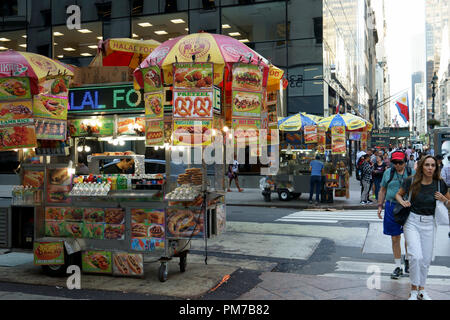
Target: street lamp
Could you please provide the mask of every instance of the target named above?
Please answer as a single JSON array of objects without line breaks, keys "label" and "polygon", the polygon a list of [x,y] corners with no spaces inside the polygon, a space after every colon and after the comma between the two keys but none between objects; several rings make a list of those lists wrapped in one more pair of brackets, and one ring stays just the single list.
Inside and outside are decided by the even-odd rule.
[{"label": "street lamp", "polygon": [[434,75],[431,81],[432,87],[432,119],[434,119],[435,107],[435,92],[436,86],[438,79],[438,78],[435,71],[434,74]]}]

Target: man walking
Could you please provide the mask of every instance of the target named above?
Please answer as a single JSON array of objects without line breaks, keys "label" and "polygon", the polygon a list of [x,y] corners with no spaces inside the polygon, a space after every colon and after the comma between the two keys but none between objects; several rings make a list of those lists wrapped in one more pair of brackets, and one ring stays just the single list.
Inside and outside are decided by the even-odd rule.
[{"label": "man walking", "polygon": [[319,196],[321,189],[322,175],[322,171],[324,167],[324,164],[320,161],[320,156],[316,154],[315,160],[311,161],[310,164],[311,175],[310,180],[310,190],[309,203],[312,204],[312,200],[314,189],[316,192],[316,205],[319,204]]},{"label": "man walking", "polygon": [[[398,191],[407,177],[415,174],[415,171],[406,167],[406,154],[401,151],[392,152],[391,161],[394,167],[386,170],[382,178],[378,199],[378,215],[379,219],[383,219],[383,233],[391,236],[393,255],[394,255],[395,269],[391,275],[391,279],[397,279],[404,274],[401,264],[401,235],[403,232],[402,226],[396,223],[394,219],[393,210],[396,203],[395,196]],[[405,273],[409,273],[409,264],[407,259],[405,258],[404,265],[405,263]],[[384,219],[382,218],[381,213],[384,203],[385,205]],[[405,253],[406,251],[406,242],[405,244]]]},{"label": "man walking", "polygon": [[362,157],[364,157],[364,161],[361,167],[361,177],[362,189],[361,200],[360,204],[365,204],[369,203],[369,199],[368,199],[370,187],[371,186],[372,174],[372,169],[373,169],[370,163],[370,158],[369,154],[367,154]]}]

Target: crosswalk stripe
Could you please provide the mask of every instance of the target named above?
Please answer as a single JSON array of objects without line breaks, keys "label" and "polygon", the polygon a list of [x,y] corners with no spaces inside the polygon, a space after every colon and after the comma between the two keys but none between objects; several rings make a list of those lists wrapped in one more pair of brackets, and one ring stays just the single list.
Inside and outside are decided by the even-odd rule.
[{"label": "crosswalk stripe", "polygon": [[290,222],[313,222],[332,223],[336,223],[339,221],[356,221],[379,222],[383,221],[377,217],[377,210],[366,210],[344,211],[336,211],[332,212],[328,211],[309,211],[305,210],[296,212],[278,219],[275,221]]}]

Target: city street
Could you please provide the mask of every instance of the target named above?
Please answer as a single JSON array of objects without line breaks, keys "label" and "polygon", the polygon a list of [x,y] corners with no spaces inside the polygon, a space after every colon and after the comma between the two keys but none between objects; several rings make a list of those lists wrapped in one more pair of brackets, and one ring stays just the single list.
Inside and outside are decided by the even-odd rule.
[{"label": "city street", "polygon": [[[321,211],[317,210],[301,211],[290,209],[228,206],[227,232],[217,238],[207,240],[207,266],[205,266],[205,244],[203,240],[194,240],[188,259],[187,272],[181,275],[188,278],[193,269],[212,270],[218,266],[232,270],[229,280],[213,291],[209,290],[197,299],[330,299],[406,299],[409,289],[409,282],[407,277],[392,281],[389,277],[394,267],[390,246],[390,239],[382,234],[382,224],[373,210]],[[36,279],[42,279],[36,282],[26,278],[5,279],[4,273],[0,277],[0,299],[178,299],[187,297],[178,291],[166,291],[166,295],[154,294],[160,289],[150,288],[144,294],[140,291],[133,292],[133,286],[127,288],[124,282],[115,289],[96,289],[69,290],[62,286],[42,286],[48,278],[40,273],[40,269],[29,263]],[[431,266],[428,281],[430,294],[436,299],[450,299],[450,241],[445,228],[439,227],[436,261]],[[367,280],[373,274],[374,266],[380,270],[381,289],[367,289]],[[153,285],[164,288],[174,286],[178,271],[174,268],[172,282],[170,274],[166,284],[154,280]],[[115,277],[88,275],[103,281],[119,281]],[[4,282],[16,282],[35,283],[32,287]],[[157,278],[155,274],[147,273],[145,278]],[[148,265],[155,265],[154,259],[147,259]],[[0,255],[0,265],[3,257],[7,255]],[[174,260],[172,267],[177,267]]]}]

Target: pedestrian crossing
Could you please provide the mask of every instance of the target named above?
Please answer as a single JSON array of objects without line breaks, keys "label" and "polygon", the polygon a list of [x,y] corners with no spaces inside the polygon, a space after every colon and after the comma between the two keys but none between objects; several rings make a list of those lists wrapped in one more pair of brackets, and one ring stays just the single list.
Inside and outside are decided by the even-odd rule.
[{"label": "pedestrian crossing", "polygon": [[[341,260],[336,262],[336,266],[334,272],[322,274],[321,276],[330,277],[338,277],[359,280],[367,280],[369,276],[376,272],[379,273],[382,281],[391,281],[390,276],[395,267],[395,263],[383,263],[375,261],[355,261],[350,258],[342,257]],[[450,285],[450,268],[446,266],[431,264],[429,271],[427,281],[427,285]],[[408,275],[394,281],[401,283],[409,283],[410,281]]]},{"label": "pedestrian crossing", "polygon": [[376,209],[370,209],[368,210],[358,210],[336,211],[316,211],[308,210],[298,211],[278,219],[275,221],[288,222],[293,222],[316,223],[325,223],[334,224],[340,221],[347,221],[376,222],[382,222],[382,220],[378,218],[377,211]]}]

